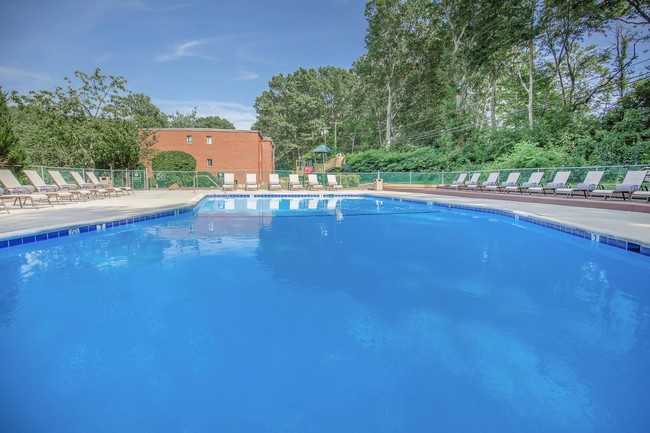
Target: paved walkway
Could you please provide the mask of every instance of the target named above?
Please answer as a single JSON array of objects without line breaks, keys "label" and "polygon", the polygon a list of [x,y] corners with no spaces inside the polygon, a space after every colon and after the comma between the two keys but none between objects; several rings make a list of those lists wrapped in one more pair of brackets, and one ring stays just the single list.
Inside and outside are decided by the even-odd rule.
[{"label": "paved walkway", "polygon": [[[91,224],[127,218],[196,204],[208,191],[175,190],[154,190],[150,191],[138,191],[135,196],[116,197],[63,205],[45,206],[38,209],[28,208],[21,209],[10,207],[10,214],[0,212],[0,239],[14,238],[37,232],[50,231],[78,225]],[[650,214],[637,212],[565,206],[541,203],[531,203],[492,199],[438,195],[414,192],[344,190],[343,194],[376,194],[384,196],[415,198],[444,203],[459,204],[516,211],[527,213],[535,217],[586,230],[590,232],[609,236],[650,246]],[[260,194],[274,194],[267,191],[259,191]],[[278,194],[292,194],[287,191],[282,191]]]}]

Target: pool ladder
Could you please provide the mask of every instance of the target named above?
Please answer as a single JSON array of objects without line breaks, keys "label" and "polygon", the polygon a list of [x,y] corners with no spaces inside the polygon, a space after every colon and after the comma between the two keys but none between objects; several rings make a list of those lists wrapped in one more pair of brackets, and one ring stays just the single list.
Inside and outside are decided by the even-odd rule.
[{"label": "pool ladder", "polygon": [[218,189],[222,191],[226,198],[228,198],[228,195],[226,191],[216,182],[209,176],[205,175],[200,175],[196,174],[193,179],[194,185],[194,190],[196,190],[198,186],[198,178],[200,177],[204,177],[210,180]]}]

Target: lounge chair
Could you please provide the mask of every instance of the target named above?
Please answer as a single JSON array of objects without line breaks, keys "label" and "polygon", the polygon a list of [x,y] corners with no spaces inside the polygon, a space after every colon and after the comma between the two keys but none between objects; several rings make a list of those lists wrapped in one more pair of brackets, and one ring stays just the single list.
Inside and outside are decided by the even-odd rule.
[{"label": "lounge chair", "polygon": [[314,190],[317,189],[323,189],[323,185],[318,181],[317,175],[313,174],[309,174],[308,177],[308,189]]},{"label": "lounge chair", "polygon": [[640,190],[647,174],[648,170],[641,170],[637,171],[628,171],[622,183],[621,184],[617,184],[614,190],[593,190],[589,197],[597,196],[601,196],[605,199],[609,198],[620,197],[624,200],[632,196],[633,193]]},{"label": "lounge chair", "polygon": [[632,193],[631,198],[632,199],[642,199],[647,201],[650,202],[650,191],[646,190],[640,190]]},{"label": "lounge chair", "polygon": [[48,195],[51,198],[55,198],[58,202],[62,199],[66,199],[71,202],[74,196],[70,192],[62,191],[56,186],[52,185],[47,185],[41,177],[36,171],[32,170],[23,170],[24,173],[38,192]]},{"label": "lounge chair", "polygon": [[32,207],[38,208],[38,202],[46,201],[50,206],[52,204],[48,195],[40,193],[35,193],[35,188],[32,186],[23,186],[17,179],[9,169],[2,169],[0,172],[0,182],[5,187],[6,193],[2,195],[4,199],[14,199],[14,207],[17,203],[22,208],[29,202]]},{"label": "lounge chair", "polygon": [[270,174],[269,176],[269,180],[268,189],[271,190],[281,190],[282,188],[279,178],[279,174]]},{"label": "lounge chair", "polygon": [[568,187],[560,188],[555,189],[555,195],[562,194],[572,197],[574,193],[582,193],[585,198],[600,186],[600,183],[604,173],[604,171],[589,171],[586,176],[582,183],[577,184],[575,188]]},{"label": "lounge chair", "polygon": [[5,191],[1,186],[0,189],[0,210],[2,210],[8,213],[10,213],[9,209],[7,207],[4,202],[5,199],[12,199],[14,198],[9,195],[5,195]]},{"label": "lounge chair", "polygon": [[556,173],[554,179],[545,186],[534,186],[528,188],[528,193],[542,193],[545,195],[548,193],[552,193],[555,195],[556,190],[560,188],[564,188],[567,183],[571,173],[570,171],[561,171]]},{"label": "lounge chair", "polygon": [[72,171],[70,174],[81,189],[87,190],[91,192],[94,197],[102,196],[106,196],[110,197],[110,194],[108,190],[104,188],[100,185],[96,185],[92,183],[85,182],[82,176],[78,172]]},{"label": "lounge chair", "polygon": [[499,172],[493,172],[491,173],[490,173],[486,181],[482,182],[479,186],[479,184],[467,185],[467,189],[470,190],[481,190],[481,191],[487,187],[488,186],[495,186],[499,176]]},{"label": "lounge chair", "polygon": [[124,196],[128,193],[131,193],[135,195],[135,193],[131,187],[127,187],[123,186],[119,187],[114,187],[100,181],[93,172],[85,172],[91,182],[96,185],[100,185],[109,190],[113,190],[117,193],[118,192],[122,192]]},{"label": "lounge chair", "polygon": [[236,186],[233,173],[224,173],[224,178],[222,186],[223,191],[224,190],[235,190]]},{"label": "lounge chair", "polygon": [[259,188],[258,183],[257,185],[256,174],[254,173],[248,173],[250,174],[246,174],[246,177],[245,190],[258,190]]},{"label": "lounge chair", "polygon": [[466,188],[471,185],[473,186],[477,185],[479,179],[481,175],[481,173],[474,173],[470,179],[461,184],[450,185],[450,188],[455,189],[461,189]]},{"label": "lounge chair", "polygon": [[63,177],[59,172],[54,170],[50,170],[49,173],[52,178],[56,184],[58,188],[64,191],[68,192],[72,194],[74,198],[79,199],[85,199],[89,198],[94,194],[88,190],[81,189],[76,185],[67,183]]},{"label": "lounge chair", "polygon": [[484,187],[484,191],[498,191],[500,192],[507,187],[516,185],[518,180],[520,176],[520,172],[511,172],[508,176],[508,178],[499,185],[493,184],[495,185],[488,185]]},{"label": "lounge chair", "polygon": [[524,184],[519,185],[505,186],[504,191],[508,193],[513,192],[517,192],[522,193],[527,190],[531,187],[535,187],[539,186],[543,177],[544,172],[533,172],[530,177],[528,181],[523,183]]},{"label": "lounge chair", "polygon": [[331,190],[334,189],[343,189],[343,186],[340,184],[338,182],[335,175],[327,175],[327,188]]},{"label": "lounge chair", "polygon": [[100,182],[93,172],[86,172],[86,175],[90,181],[91,184],[95,185],[95,188],[102,188],[108,191],[110,196],[110,192],[114,192],[117,197],[118,192],[123,194],[121,195],[126,195],[126,193],[123,189],[118,187],[114,187],[106,183]]},{"label": "lounge chair", "polygon": [[299,176],[296,174],[290,174],[289,177],[289,189],[292,190],[301,190],[305,188],[303,186],[299,179]]},{"label": "lounge chair", "polygon": [[436,186],[439,188],[447,188],[451,187],[455,185],[459,185],[463,184],[467,176],[467,173],[461,173],[456,181],[454,181],[450,184],[441,184]]}]

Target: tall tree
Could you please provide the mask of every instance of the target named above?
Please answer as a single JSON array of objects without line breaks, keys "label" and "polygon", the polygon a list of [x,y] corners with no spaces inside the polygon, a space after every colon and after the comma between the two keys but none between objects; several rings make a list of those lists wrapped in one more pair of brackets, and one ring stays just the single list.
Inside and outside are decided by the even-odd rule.
[{"label": "tall tree", "polygon": [[24,149],[19,143],[17,138],[14,133],[14,124],[7,102],[7,93],[3,92],[0,85],[0,165],[9,165],[13,166],[23,164],[26,158]]},{"label": "tall tree", "polygon": [[65,77],[66,87],[57,86],[53,91],[31,91],[26,95],[12,94],[13,99],[31,122],[22,126],[20,133],[34,164],[71,166],[133,168],[139,164],[141,144],[136,125],[126,99],[128,92],[125,87],[126,81],[123,77],[102,74],[98,67],[92,74],[76,71],[73,79]]}]

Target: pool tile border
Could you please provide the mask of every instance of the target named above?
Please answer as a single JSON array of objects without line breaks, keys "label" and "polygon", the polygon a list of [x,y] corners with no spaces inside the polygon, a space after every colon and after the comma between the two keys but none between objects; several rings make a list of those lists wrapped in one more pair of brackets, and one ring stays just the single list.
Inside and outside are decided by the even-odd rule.
[{"label": "pool tile border", "polygon": [[113,228],[150,220],[183,214],[194,210],[196,206],[186,206],[182,208],[175,209],[146,214],[135,217],[108,221],[96,222],[92,224],[71,226],[66,228],[32,234],[24,236],[0,240],[0,249],[9,247],[22,245],[34,242],[41,241],[96,231],[105,231],[106,229]]},{"label": "pool tile border", "polygon": [[[645,245],[630,241],[538,218],[521,212],[476,206],[448,203],[422,199],[407,198],[362,194],[329,194],[325,193],[283,194],[252,194],[236,194],[228,195],[227,198],[327,198],[333,197],[342,198],[381,198],[410,203],[432,205],[443,208],[465,210],[499,215],[544,227],[571,235],[590,240],[650,257],[650,245]],[[200,202],[193,205],[164,211],[146,214],[135,217],[108,221],[85,225],[75,226],[18,237],[0,240],[0,249],[94,231],[103,231],[107,229],[150,220],[178,215],[195,211]],[[205,197],[214,197],[212,194]]]}]

